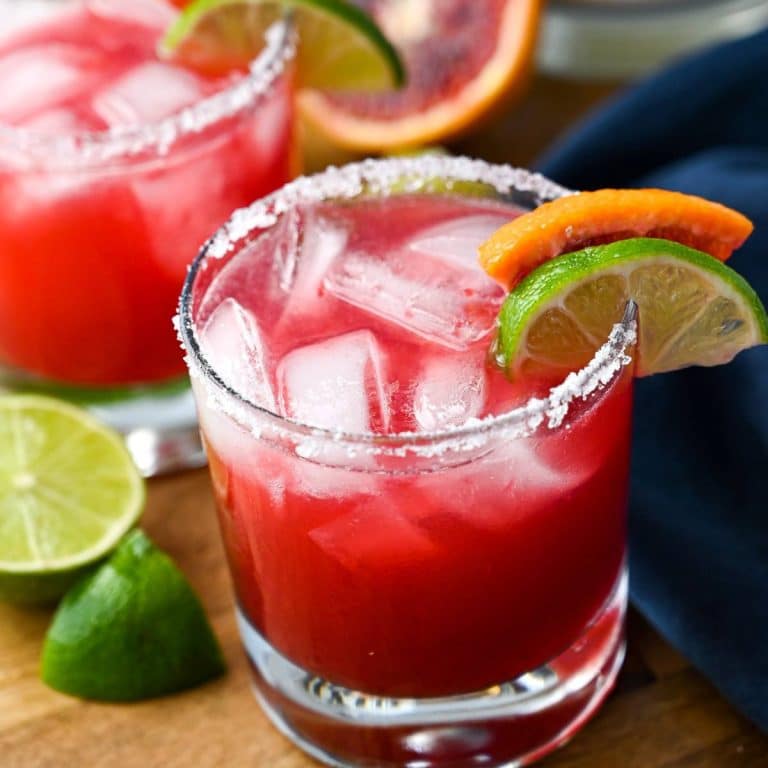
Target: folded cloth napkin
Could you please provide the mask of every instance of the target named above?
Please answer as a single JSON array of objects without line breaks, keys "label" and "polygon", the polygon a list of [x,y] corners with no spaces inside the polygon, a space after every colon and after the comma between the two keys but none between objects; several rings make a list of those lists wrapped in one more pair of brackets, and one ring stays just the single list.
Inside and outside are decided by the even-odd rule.
[{"label": "folded cloth napkin", "polygon": [[[761,347],[744,353],[725,367],[691,369],[638,381],[636,394],[630,521],[631,596],[638,609],[746,715],[768,732],[768,348]],[[768,34],[767,30],[746,39],[725,44],[680,62],[620,95],[587,119],[540,160],[539,170],[576,190],[603,187],[661,187],[705,196],[743,211],[757,225],[751,238],[729,262],[751,282],[765,303],[768,298]]]}]

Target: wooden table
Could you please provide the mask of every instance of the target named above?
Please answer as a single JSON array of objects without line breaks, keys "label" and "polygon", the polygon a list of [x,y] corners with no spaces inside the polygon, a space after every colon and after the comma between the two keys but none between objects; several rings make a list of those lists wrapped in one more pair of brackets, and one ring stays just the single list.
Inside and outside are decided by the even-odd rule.
[{"label": "wooden table", "polygon": [[[83,702],[52,692],[38,681],[37,670],[41,642],[50,618],[49,611],[30,611],[0,605],[0,767],[5,768],[309,768],[315,765],[269,725],[250,693],[247,665],[240,647],[233,618],[232,601],[206,473],[198,471],[151,482],[144,526],[155,541],[172,555],[200,593],[229,662],[229,674],[223,679],[186,694],[134,705],[104,705]],[[598,716],[566,748],[540,764],[544,768],[767,768],[768,741],[722,700],[714,690],[637,615],[630,616],[630,651],[617,689]]]},{"label": "wooden table", "polygon": [[[0,768],[310,768],[315,765],[269,725],[250,694],[247,665],[240,648],[233,616],[231,592],[215,521],[213,504],[205,471],[197,471],[152,481],[143,526],[160,546],[170,553],[199,592],[222,644],[230,669],[225,678],[186,694],[134,705],[103,705],[83,702],[52,692],[39,681],[37,671],[42,640],[51,617],[49,611],[23,610],[0,604]],[[564,749],[539,764],[544,768],[768,768],[768,740],[723,700],[713,688],[640,617],[632,613],[629,623],[629,653],[616,690],[596,718]],[[522,106],[459,145],[460,149],[488,158],[525,164],[592,101],[611,90],[610,86],[577,89],[540,78]]]}]

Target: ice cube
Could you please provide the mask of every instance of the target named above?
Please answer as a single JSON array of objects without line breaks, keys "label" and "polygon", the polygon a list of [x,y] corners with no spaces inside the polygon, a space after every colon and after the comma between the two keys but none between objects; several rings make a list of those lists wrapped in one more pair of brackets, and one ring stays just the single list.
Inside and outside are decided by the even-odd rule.
[{"label": "ice cube", "polygon": [[132,0],[128,2],[124,0],[86,0],[86,6],[89,11],[99,17],[124,23],[161,29],[167,28],[175,18],[176,14],[171,5],[160,0]]},{"label": "ice cube", "polygon": [[109,84],[94,96],[92,106],[94,111],[111,127],[134,126],[163,119],[202,99],[205,93],[201,80],[192,73],[161,62],[149,61],[133,68]]},{"label": "ice cube", "polygon": [[485,372],[482,360],[478,361],[464,358],[435,357],[427,361],[416,386],[413,404],[414,418],[419,428],[425,431],[436,431],[442,429],[461,426],[469,419],[480,415],[485,401]]},{"label": "ice cube", "polygon": [[[290,279],[295,265],[296,242],[300,233],[292,210],[278,219],[277,223],[256,235],[250,242],[243,243],[242,248],[232,256],[214,278],[206,291],[201,304],[201,314],[208,314],[223,298],[233,297],[247,307],[258,307],[259,317],[279,317],[287,294],[279,287],[285,273]],[[153,200],[157,203],[161,202],[163,191],[160,178],[154,183],[155,190],[143,183],[138,196],[147,204],[147,208],[150,213]],[[162,218],[167,217],[171,225],[177,225],[178,217],[168,214]],[[158,257],[163,256],[165,250],[158,250]],[[199,197],[199,190],[195,194]]]},{"label": "ice cube", "polygon": [[[131,175],[131,188],[142,209],[147,233],[158,268],[176,283],[182,279],[191,260],[217,226],[224,222],[232,209],[242,202],[240,189],[232,181],[238,156],[224,151],[210,151],[190,157],[179,153],[170,156],[160,169],[149,167]],[[214,301],[232,294],[222,293]]]},{"label": "ice cube", "polygon": [[337,223],[315,211],[293,209],[282,217],[284,221],[281,232],[277,233],[278,253],[280,258],[274,262],[279,269],[278,280],[279,287],[286,295],[284,307],[281,317],[281,324],[293,319],[315,313],[322,294],[323,281],[330,267],[343,254],[348,238],[348,232]]},{"label": "ice cube", "polygon": [[256,127],[249,138],[255,158],[255,162],[267,168],[271,168],[291,150],[292,143],[293,109],[293,96],[292,83],[289,78],[282,78],[275,83],[259,102],[256,121]]},{"label": "ice cube", "polygon": [[544,457],[535,438],[526,437],[512,440],[498,448],[495,457],[490,457],[494,472],[500,475],[506,473],[510,487],[520,490],[526,489],[565,488],[569,483],[569,473],[564,473],[557,468]]},{"label": "ice cube", "polygon": [[387,499],[375,498],[356,506],[353,512],[342,515],[310,531],[308,536],[327,555],[335,562],[352,571],[391,570],[400,567],[414,567],[439,554],[439,548],[427,530],[410,521],[395,511]]},{"label": "ice cube", "polygon": [[484,242],[498,229],[510,220],[510,214],[495,214],[489,213],[457,218],[420,232],[407,247],[416,253],[436,256],[462,264],[475,266],[480,269],[478,261],[478,247]]},{"label": "ice cube", "polygon": [[[99,249],[97,245],[104,237],[104,227],[112,227],[112,237],[119,243],[135,237],[140,228],[141,211],[125,177],[118,174],[105,174],[96,178],[73,167],[52,173],[42,169],[13,175],[11,179],[4,179],[2,186],[3,193],[0,203],[3,207],[6,222],[12,222],[19,232],[23,232],[25,227],[36,232],[38,237],[43,237],[46,230],[40,228],[40,221],[46,219],[54,221],[74,210],[78,210],[78,220],[81,224],[81,231],[71,234],[72,239],[78,235],[90,254]],[[120,212],[118,219],[104,222],[104,201],[109,201],[110,208]],[[95,237],[89,237],[91,225],[97,228]],[[0,164],[5,159],[2,146],[0,148]],[[9,162],[14,163],[14,158],[9,155]]]},{"label": "ice cube", "polygon": [[370,331],[362,330],[345,334],[292,351],[278,365],[278,382],[280,402],[284,414],[303,423],[318,427],[356,433],[387,430],[390,416],[384,358],[375,337]]},{"label": "ice cube", "polygon": [[440,254],[416,253],[406,245],[376,254],[362,251],[351,251],[335,261],[325,281],[325,287],[339,299],[430,341],[450,349],[464,350],[490,333],[504,297],[504,290],[480,270]]},{"label": "ice cube", "polygon": [[0,27],[0,48],[5,56],[5,49],[20,49],[23,45],[42,39],[51,40],[49,29],[54,24],[57,30],[57,37],[60,41],[72,27],[70,26],[73,21],[79,21],[80,13],[77,3],[67,2],[51,2],[51,0],[0,0],[0,17],[4,21]]},{"label": "ice cube", "polygon": [[[541,509],[552,505],[555,500],[565,498],[588,478],[583,472],[556,463],[547,456],[538,438],[524,437],[500,443],[491,453],[476,462],[476,467],[465,470],[473,476],[466,483],[476,488],[472,505],[456,508],[455,513],[460,516],[466,516],[470,509],[472,522],[479,527],[491,530],[508,528],[510,509],[520,516],[535,516]],[[499,504],[499,498],[507,499],[510,503]]]},{"label": "ice cube", "polygon": [[103,71],[109,65],[103,55],[94,50],[63,43],[49,43],[28,47],[0,56],[0,117],[4,122],[16,123],[31,119],[40,112],[51,110],[92,90],[104,76]]},{"label": "ice cube", "polygon": [[[373,496],[379,492],[381,477],[375,471],[375,458],[357,453],[351,456],[345,446],[326,441],[319,449],[316,457],[309,459],[297,457],[292,463],[288,483],[291,491],[299,495],[323,499],[331,498],[337,501],[357,496]],[[298,451],[303,452],[300,445]]]},{"label": "ice cube", "polygon": [[30,119],[25,121],[21,124],[25,129],[42,134],[60,136],[71,135],[83,132],[100,130],[101,126],[94,121],[87,121],[84,117],[69,109],[60,108],[40,112]]},{"label": "ice cube", "polygon": [[206,322],[200,336],[201,349],[204,355],[223,381],[253,403],[274,411],[276,406],[274,394],[269,378],[267,352],[261,331],[254,316],[233,299],[227,297],[214,311]]},{"label": "ice cube", "polygon": [[536,514],[542,506],[551,505],[555,499],[563,498],[586,479],[583,474],[563,468],[547,459],[534,437],[509,440],[499,439],[483,446],[476,457],[443,473],[426,474],[418,480],[419,491],[441,515],[487,531],[506,530],[518,518]]},{"label": "ice cube", "polygon": [[529,436],[511,439],[496,438],[489,441],[487,452],[480,458],[461,468],[459,472],[476,487],[479,494],[488,495],[488,504],[501,493],[508,494],[521,494],[521,498],[525,498],[529,492],[534,491],[537,497],[543,495],[539,492],[550,490],[551,494],[561,494],[583,482],[591,473],[582,467],[576,468],[560,464],[548,453],[545,441],[537,437]]},{"label": "ice cube", "polygon": [[[290,336],[294,331],[286,325],[295,320],[302,322],[311,314],[316,323],[321,309],[322,282],[329,265],[344,247],[347,238],[346,231],[331,222],[321,222],[300,208],[291,208],[278,218],[275,224],[259,234],[231,259],[211,283],[203,303],[204,310],[224,296],[234,296],[247,306],[259,306],[259,316],[278,318],[274,324],[276,336]],[[143,201],[148,199],[142,184],[137,196]],[[158,185],[156,200],[159,205],[162,190]],[[219,176],[211,169],[212,177],[218,180]],[[171,216],[168,212],[161,220]]]},{"label": "ice cube", "polygon": [[286,295],[291,291],[297,276],[303,233],[303,216],[300,208],[294,206],[280,216],[276,224],[271,228],[262,234],[257,242],[259,253],[263,259],[263,254],[267,251],[267,263],[271,256],[271,270],[273,277],[273,283],[280,293]]}]

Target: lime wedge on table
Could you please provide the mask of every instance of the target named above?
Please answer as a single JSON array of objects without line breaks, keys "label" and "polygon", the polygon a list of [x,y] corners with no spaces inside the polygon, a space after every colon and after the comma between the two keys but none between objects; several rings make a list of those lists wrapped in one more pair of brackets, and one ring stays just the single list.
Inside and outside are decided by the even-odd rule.
[{"label": "lime wedge on table", "polygon": [[167,33],[161,44],[161,54],[197,69],[211,73],[224,73],[233,69],[247,67],[263,47],[266,29],[289,12],[298,31],[297,77],[301,87],[370,91],[390,88],[401,84],[404,79],[404,70],[398,54],[368,14],[345,0],[198,0],[187,7]]},{"label": "lime wedge on table", "polygon": [[110,701],[132,701],[164,695],[196,686],[222,674],[225,668],[221,652],[198,599],[183,575],[166,555],[156,548],[140,530],[134,530],[126,537],[109,559],[94,573],[87,576],[66,595],[59,608],[45,640],[42,663],[43,682],[60,691],[83,698]]},{"label": "lime wedge on table", "polygon": [[120,437],[82,410],[52,398],[32,395],[0,396],[0,597],[21,602],[44,602],[59,597],[87,567],[107,555],[138,519],[144,504],[144,484]]},{"label": "lime wedge on table", "polygon": [[613,324],[619,321],[630,298],[639,309],[639,334],[635,373],[642,376],[694,365],[712,366],[727,362],[743,349],[768,342],[768,318],[756,293],[739,274],[707,254],[664,239],[636,238],[588,248],[552,259],[530,273],[508,296],[499,316],[498,358],[511,374],[555,369],[564,371],[582,368],[606,339]]}]

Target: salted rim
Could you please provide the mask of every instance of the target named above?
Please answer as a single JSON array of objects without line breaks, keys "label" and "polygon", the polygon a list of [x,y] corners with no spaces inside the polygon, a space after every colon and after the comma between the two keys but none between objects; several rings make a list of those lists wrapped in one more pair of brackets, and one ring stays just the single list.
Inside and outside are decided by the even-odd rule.
[{"label": "salted rim", "polygon": [[620,370],[632,361],[626,351],[636,340],[636,306],[630,303],[621,322],[614,326],[607,340],[583,369],[571,373],[544,398],[531,398],[527,403],[505,413],[472,420],[460,427],[430,432],[401,432],[384,435],[369,433],[352,433],[311,426],[276,413],[254,403],[224,382],[202,352],[192,312],[192,293],[197,275],[209,259],[221,259],[253,231],[262,231],[275,225],[281,215],[298,204],[335,199],[350,199],[362,195],[387,195],[397,183],[396,194],[418,193],[430,180],[439,179],[455,182],[477,182],[491,185],[501,196],[516,192],[530,193],[537,204],[574,193],[539,174],[507,165],[497,165],[465,157],[424,156],[367,160],[296,179],[270,195],[234,212],[230,218],[204,245],[189,268],[174,321],[191,376],[202,383],[209,405],[258,437],[269,435],[291,439],[297,443],[297,453],[306,458],[318,456],[328,441],[348,447],[350,453],[402,456],[412,453],[428,457],[451,451],[465,451],[480,447],[491,437],[517,438],[532,434],[545,422],[550,429],[562,424],[574,400],[586,398],[612,381]]},{"label": "salted rim", "polygon": [[63,165],[104,163],[154,150],[159,155],[165,155],[176,141],[191,134],[201,132],[210,126],[236,115],[253,104],[270,90],[296,54],[296,33],[291,18],[287,16],[273,23],[265,32],[265,46],[249,67],[249,71],[231,85],[161,120],[135,126],[129,126],[58,136],[0,123],[0,142],[48,167]]}]

